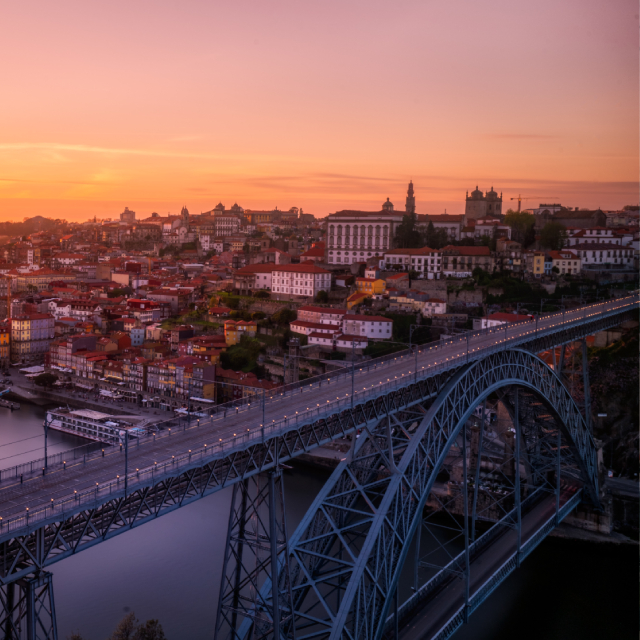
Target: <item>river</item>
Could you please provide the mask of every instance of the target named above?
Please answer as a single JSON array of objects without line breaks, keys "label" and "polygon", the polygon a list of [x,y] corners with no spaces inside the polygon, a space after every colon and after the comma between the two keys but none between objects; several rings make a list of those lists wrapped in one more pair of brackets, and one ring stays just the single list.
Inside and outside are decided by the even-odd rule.
[{"label": "river", "polygon": [[[54,587],[60,640],[77,631],[84,640],[106,640],[125,613],[134,611],[139,619],[159,618],[168,640],[212,640],[227,524],[230,491],[222,491],[53,565]],[[637,548],[548,538],[471,618],[467,626],[456,633],[456,640],[539,640],[624,640],[638,637],[638,609]],[[23,403],[21,410],[12,413],[0,407],[0,469],[43,456],[43,409]],[[327,475],[298,467],[284,477],[290,531],[297,524],[323,484]],[[72,436],[50,430],[49,451],[54,453],[86,442]]]}]

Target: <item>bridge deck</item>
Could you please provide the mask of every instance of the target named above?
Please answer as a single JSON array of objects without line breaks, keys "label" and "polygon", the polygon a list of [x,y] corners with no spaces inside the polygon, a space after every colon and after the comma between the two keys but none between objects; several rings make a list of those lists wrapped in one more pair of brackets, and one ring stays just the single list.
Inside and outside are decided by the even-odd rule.
[{"label": "bridge deck", "polygon": [[[399,639],[404,640],[430,640],[439,635],[439,633],[459,611],[465,605],[465,584],[463,579],[453,579],[449,584],[434,595],[407,624],[399,629]],[[491,577],[517,552],[517,533],[515,529],[510,529],[470,563],[470,601],[474,598]],[[530,541],[541,528],[555,513],[555,495],[549,495],[522,517],[522,536],[521,543],[523,547]],[[560,494],[560,507],[564,506],[580,488],[575,485],[567,485]]]},{"label": "bridge deck", "polygon": [[[297,424],[311,423],[321,417],[342,411],[351,405],[351,373],[342,373],[321,384],[295,390],[267,401],[264,408],[265,429],[262,433],[263,407],[259,400],[226,415],[220,415],[180,432],[137,446],[132,441],[129,447],[129,487],[131,491],[143,482],[136,475],[136,468],[141,471],[154,467],[175,470],[175,475],[186,468],[197,466],[188,455],[188,465],[184,457],[191,450],[195,459],[205,461],[226,457],[230,451],[242,449],[295,428]],[[96,497],[109,501],[112,492],[124,486],[124,454],[116,450],[107,449],[103,457],[67,465],[66,470],[60,465],[50,467],[45,477],[40,474],[25,476],[22,483],[14,478],[0,482],[0,535],[7,532],[7,520],[17,516],[23,517],[28,508],[34,523],[36,509],[59,502],[65,498],[67,513],[69,496],[97,489]],[[535,337],[553,333],[575,324],[581,324],[608,313],[619,313],[637,305],[637,295],[545,317],[535,321],[506,326],[480,335],[463,336],[443,345],[423,350],[417,356],[417,378],[427,377],[461,365],[470,360],[483,358],[498,349],[514,348]],[[410,384],[416,375],[416,360],[412,355],[390,359],[382,365],[355,370],[355,402],[360,403],[394,388]],[[172,468],[172,456],[181,457]],[[151,484],[148,475],[142,486]]]}]

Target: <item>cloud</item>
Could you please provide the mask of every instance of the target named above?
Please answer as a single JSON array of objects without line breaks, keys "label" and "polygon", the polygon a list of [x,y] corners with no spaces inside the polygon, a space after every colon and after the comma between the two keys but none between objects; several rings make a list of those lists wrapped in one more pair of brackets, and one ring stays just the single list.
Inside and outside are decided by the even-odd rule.
[{"label": "cloud", "polygon": [[482,135],[482,137],[492,139],[517,140],[550,140],[559,139],[563,136],[557,135],[528,133],[491,133]]}]

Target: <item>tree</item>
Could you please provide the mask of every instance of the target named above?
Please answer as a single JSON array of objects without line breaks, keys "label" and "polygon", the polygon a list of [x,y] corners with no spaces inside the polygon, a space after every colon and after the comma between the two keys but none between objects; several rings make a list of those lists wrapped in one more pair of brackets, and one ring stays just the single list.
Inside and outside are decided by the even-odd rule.
[{"label": "tree", "polygon": [[403,216],[403,221],[397,228],[395,237],[396,245],[400,248],[418,248],[422,246],[422,241],[421,234],[417,232],[416,226],[417,218],[416,213],[412,213]]},{"label": "tree", "polygon": [[294,310],[286,308],[282,308],[271,316],[271,321],[280,326],[288,327],[291,322],[297,319],[297,312]]},{"label": "tree", "polygon": [[257,290],[253,295],[254,298],[259,299],[267,299],[271,298],[269,292],[263,289],[259,290]]},{"label": "tree", "polygon": [[435,229],[432,221],[429,221],[427,228],[422,237],[420,247],[425,245],[433,249],[439,249],[449,244],[450,240],[446,229],[442,228]]},{"label": "tree", "polygon": [[534,232],[535,218],[533,215],[522,211],[519,212],[509,209],[505,217],[505,223],[510,226],[512,231],[511,235],[512,239],[526,246],[532,243],[535,238]]},{"label": "tree", "polygon": [[320,303],[327,303],[329,298],[327,291],[323,290],[319,290],[321,291],[318,291],[315,297],[315,302]]},{"label": "tree", "polygon": [[408,273],[409,283],[409,287],[411,287],[411,282],[419,277],[420,273],[417,270],[413,269],[409,269]]},{"label": "tree", "polygon": [[132,611],[124,617],[119,624],[109,640],[167,640],[162,628],[158,620],[152,619],[140,624]]},{"label": "tree", "polygon": [[540,241],[543,247],[552,250],[558,250],[563,247],[566,236],[566,228],[560,222],[549,222],[543,228],[540,235]]},{"label": "tree", "polygon": [[35,385],[44,387],[51,388],[58,379],[56,375],[49,373],[42,373],[34,378]]}]

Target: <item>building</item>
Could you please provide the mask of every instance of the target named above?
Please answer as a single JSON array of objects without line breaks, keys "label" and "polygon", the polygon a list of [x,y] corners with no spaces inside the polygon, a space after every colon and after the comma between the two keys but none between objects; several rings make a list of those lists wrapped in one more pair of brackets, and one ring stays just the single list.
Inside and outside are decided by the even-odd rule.
[{"label": "building", "polygon": [[502,215],[502,194],[498,195],[492,188],[485,195],[476,185],[476,189],[469,195],[468,191],[466,196],[465,213],[464,218],[465,224],[472,220],[477,220],[488,216],[499,217]]},{"label": "building", "polygon": [[582,211],[577,209],[575,210],[563,209],[554,213],[545,213],[535,216],[535,229],[540,230],[549,222],[557,222],[563,225],[567,228],[573,227],[582,229],[602,227],[606,227],[607,223],[607,218],[604,212],[600,210],[590,211]]},{"label": "building", "polygon": [[355,314],[346,314],[343,319],[342,324],[342,330],[344,334],[351,336],[363,336],[374,339],[390,339],[392,335],[393,320],[380,316],[371,316]]},{"label": "building", "polygon": [[10,361],[11,327],[10,321],[4,323],[0,323],[0,365],[4,366],[8,366]]},{"label": "building", "polygon": [[586,243],[571,246],[571,250],[580,260],[581,268],[594,264],[602,265],[606,264],[632,268],[633,265],[634,253],[633,247],[621,247],[620,245],[603,243]]},{"label": "building", "polygon": [[422,313],[426,317],[431,317],[435,315],[439,315],[446,314],[447,310],[447,302],[444,300],[436,298],[430,298],[423,303]]},{"label": "building", "polygon": [[545,274],[545,254],[541,251],[526,251],[524,254],[525,270],[526,272],[536,278],[539,278]]},{"label": "building", "polygon": [[520,314],[503,313],[497,312],[481,318],[475,318],[473,321],[473,330],[495,327],[496,326],[533,320],[533,316]]},{"label": "building", "polygon": [[51,314],[34,313],[11,317],[11,361],[29,363],[43,361],[45,353],[49,352],[49,346],[55,335],[55,319]]},{"label": "building", "polygon": [[310,336],[313,333],[332,335],[341,331],[342,329],[342,323],[338,324],[327,324],[302,320],[296,320],[290,323],[290,330],[294,333]]},{"label": "building", "polygon": [[314,297],[318,292],[322,290],[327,292],[331,290],[331,273],[314,264],[302,263],[303,264],[274,266],[272,272],[272,292],[276,294],[276,299],[282,295],[305,297]]},{"label": "building", "polygon": [[373,278],[362,278],[358,277],[356,280],[356,290],[360,293],[364,293],[370,296],[384,294],[386,284],[384,280]]},{"label": "building", "polygon": [[364,211],[344,210],[329,215],[326,220],[325,259],[325,264],[349,264],[363,262],[375,255],[381,255],[394,247],[393,243],[397,227],[401,224],[404,213],[393,211],[392,205],[384,210],[370,212]]},{"label": "building", "polygon": [[622,239],[620,235],[616,233],[614,229],[605,227],[595,227],[597,228],[577,229],[568,229],[565,241],[565,247],[571,247],[580,244],[597,244],[622,245]]},{"label": "building", "polygon": [[577,254],[573,251],[563,249],[559,251],[550,251],[548,254],[552,261],[552,272],[555,267],[560,275],[565,274],[575,275],[579,274],[581,267],[581,261]]},{"label": "building", "polygon": [[461,239],[461,231],[464,225],[464,215],[451,215],[446,213],[438,215],[422,215],[418,216],[418,222],[422,232],[426,230],[431,222],[435,230],[444,229],[450,241],[456,241]]},{"label": "building", "polygon": [[135,212],[128,209],[128,207],[125,207],[125,209],[120,215],[120,220],[123,222],[128,222],[130,223],[135,222],[136,218],[135,217]]},{"label": "building", "polygon": [[494,259],[488,247],[484,246],[454,246],[448,245],[441,250],[442,258],[442,272],[445,277],[453,277],[460,278],[471,277],[472,273],[475,268],[480,268],[490,273],[494,272]]},{"label": "building", "polygon": [[441,271],[441,252],[427,247],[415,249],[394,249],[385,253],[380,262],[380,267],[386,270],[417,271],[424,279],[439,279]]},{"label": "building", "polygon": [[346,313],[345,309],[337,309],[320,307],[308,305],[298,308],[297,320],[301,321],[305,321],[323,324],[336,325],[342,326],[342,321]]},{"label": "building", "polygon": [[257,330],[257,322],[253,321],[235,320],[227,320],[224,324],[224,333],[226,345],[231,346],[239,343],[243,335],[250,337],[255,337]]}]

